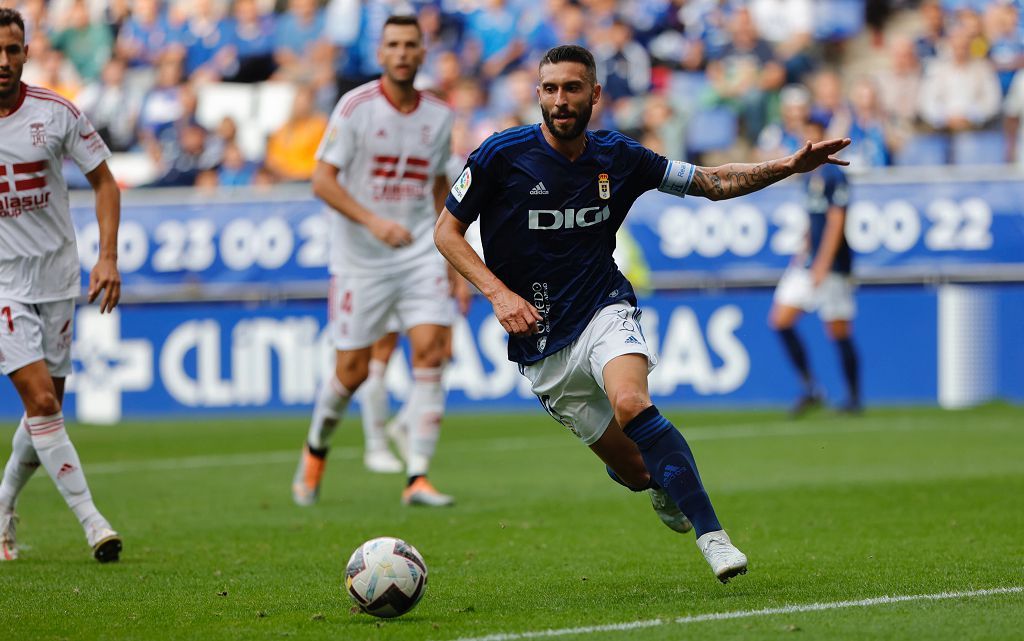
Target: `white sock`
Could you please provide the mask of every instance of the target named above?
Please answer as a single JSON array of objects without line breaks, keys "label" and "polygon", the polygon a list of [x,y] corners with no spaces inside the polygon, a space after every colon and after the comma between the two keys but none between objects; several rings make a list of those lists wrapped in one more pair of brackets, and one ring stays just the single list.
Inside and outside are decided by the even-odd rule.
[{"label": "white sock", "polygon": [[102,519],[93,502],[77,452],[66,431],[62,412],[50,416],[38,417],[28,417],[26,421],[31,435],[31,440],[41,464],[45,468],[61,494],[84,528],[96,519]]},{"label": "white sock", "polygon": [[342,417],[351,397],[351,393],[333,374],[322,383],[315,405],[307,439],[309,447],[319,450],[327,448],[331,437]]},{"label": "white sock", "polygon": [[385,426],[388,414],[388,396],[384,377],[387,364],[378,360],[371,360],[369,364],[369,371],[368,378],[359,388],[360,406],[365,442],[365,448],[367,452],[383,450],[387,448]]},{"label": "white sock", "polygon": [[31,438],[23,415],[12,440],[12,452],[4,470],[2,482],[0,482],[0,513],[13,511],[19,494],[39,465],[40,461],[32,444]]},{"label": "white sock", "polygon": [[442,382],[442,368],[414,368],[413,373],[414,381],[412,390],[408,400],[409,446],[407,469],[407,476],[426,475],[439,438],[440,424],[443,415],[446,397]]}]

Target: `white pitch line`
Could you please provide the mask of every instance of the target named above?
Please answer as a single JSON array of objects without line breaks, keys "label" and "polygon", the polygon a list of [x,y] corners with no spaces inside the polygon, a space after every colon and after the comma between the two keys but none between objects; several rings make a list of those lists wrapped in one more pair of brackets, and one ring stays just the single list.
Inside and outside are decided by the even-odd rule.
[{"label": "white pitch line", "polygon": [[756,610],[747,610],[693,615],[669,619],[654,619],[623,623],[511,633],[499,633],[476,637],[462,637],[455,641],[514,641],[575,635],[584,635],[605,632],[627,631],[661,626],[779,615],[860,607],[868,607],[918,601],[936,601],[1023,593],[1024,587],[1011,587],[955,592],[946,592],[927,594],[876,597],[864,599],[800,605],[794,605]]},{"label": "white pitch line", "polygon": [[[855,425],[832,425],[807,427],[786,423],[739,424],[682,429],[688,441],[700,442],[735,439],[848,435],[879,432],[929,431],[933,426],[925,422],[914,423],[879,418],[859,420]],[[170,471],[287,463],[297,459],[297,451],[289,450],[272,451],[113,462],[88,464],[86,470],[89,475],[114,474],[130,472]],[[554,431],[549,436],[531,437],[505,437],[456,443],[445,447],[446,451],[461,452],[503,452],[528,450],[572,442],[553,425]],[[362,456],[362,449],[353,447],[337,447],[331,451],[331,460],[356,460]]]}]

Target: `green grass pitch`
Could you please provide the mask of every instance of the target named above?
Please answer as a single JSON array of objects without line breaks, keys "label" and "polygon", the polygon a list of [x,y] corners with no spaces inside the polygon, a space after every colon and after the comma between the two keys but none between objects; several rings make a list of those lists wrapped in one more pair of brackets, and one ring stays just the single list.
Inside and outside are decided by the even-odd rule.
[{"label": "green grass pitch", "polygon": [[[0,637],[15,640],[310,639],[435,641],[661,620],[655,627],[577,631],[556,638],[580,640],[777,639],[1019,639],[1024,632],[1024,592],[691,622],[674,622],[681,617],[863,599],[1024,586],[1024,409],[994,405],[957,413],[926,409],[879,409],[851,419],[819,413],[796,423],[770,412],[668,414],[688,436],[721,519],[750,560],[750,573],[723,586],[715,580],[689,535],[677,535],[660,524],[644,495],[633,495],[608,480],[598,459],[540,411],[522,415],[458,415],[447,418],[432,476],[439,488],[458,497],[455,508],[436,510],[400,506],[401,476],[372,475],[361,467],[361,433],[353,416],[337,434],[319,505],[304,510],[291,504],[289,485],[306,426],[303,418],[191,421],[72,428],[97,503],[126,539],[121,563],[102,566],[92,560],[77,524],[42,471],[32,479],[19,504],[22,559],[0,565]],[[403,618],[384,622],[354,611],[340,586],[344,562],[360,542],[382,534],[404,538],[422,551],[430,570],[428,590],[420,606]]]}]

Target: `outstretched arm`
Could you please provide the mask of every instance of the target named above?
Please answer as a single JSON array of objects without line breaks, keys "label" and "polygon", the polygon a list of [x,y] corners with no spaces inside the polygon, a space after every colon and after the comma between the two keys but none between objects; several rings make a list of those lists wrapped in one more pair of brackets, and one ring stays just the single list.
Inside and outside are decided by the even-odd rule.
[{"label": "outstretched arm", "polygon": [[849,137],[819,142],[814,144],[807,142],[802,149],[789,156],[757,164],[734,163],[713,167],[696,167],[687,194],[718,200],[733,198],[754,192],[794,174],[810,172],[823,164],[849,165],[848,161],[839,160],[833,156],[851,143]]}]

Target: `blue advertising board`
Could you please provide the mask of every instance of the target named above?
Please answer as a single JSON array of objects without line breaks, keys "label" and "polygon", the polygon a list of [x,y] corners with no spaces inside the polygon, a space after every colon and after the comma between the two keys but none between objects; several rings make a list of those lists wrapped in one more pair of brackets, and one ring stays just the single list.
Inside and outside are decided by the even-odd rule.
[{"label": "blue advertising board", "polygon": [[[154,202],[145,194],[132,196],[125,204],[120,234],[120,262],[126,295],[151,299],[188,292],[210,297],[303,291],[321,293],[328,259],[328,215],[310,194],[295,191],[293,199],[269,198],[250,193],[227,199],[200,200],[194,196],[183,202]],[[1024,181],[949,181],[924,183],[854,182],[846,235],[857,256],[855,270],[860,276],[911,274],[933,277],[977,270],[986,266],[1024,268]],[[677,282],[679,275],[706,273],[727,281],[776,275],[800,247],[808,222],[799,183],[787,182],[743,198],[719,202],[696,198],[678,199],[659,192],[648,193],[637,202],[626,220],[626,228],[636,240],[656,285]],[[98,228],[88,205],[73,208],[84,275],[94,264],[98,249]]]},{"label": "blue advertising board", "polygon": [[[125,417],[251,412],[309,411],[322,375],[331,369],[332,352],[323,332],[327,309],[322,301],[286,301],[278,303],[198,303],[125,305],[112,315],[99,315],[94,305],[77,310],[73,376],[69,379],[68,414],[86,422],[112,422]],[[771,302],[771,290],[755,289],[712,294],[658,293],[642,301],[644,329],[661,360],[649,379],[655,402],[668,406],[783,406],[797,395],[798,385],[776,337],[765,322]],[[858,295],[857,346],[863,361],[863,391],[867,403],[936,403],[938,370],[937,293],[933,287],[863,287]],[[448,371],[449,407],[456,411],[528,408],[540,411],[523,378],[505,358],[506,336],[484,300],[477,298],[469,316],[456,326],[454,360]],[[1007,350],[991,366],[1000,372],[998,395],[1024,400],[1018,331],[1024,324],[1024,286],[996,286],[998,333]],[[844,399],[838,357],[815,317],[806,317],[798,327],[806,339],[813,366],[833,403]],[[409,371],[404,355],[396,355],[388,372],[388,385],[399,399],[408,391]],[[11,385],[0,385],[2,415],[13,419],[20,409]]]}]

